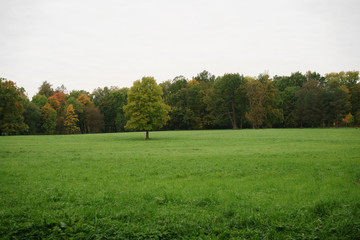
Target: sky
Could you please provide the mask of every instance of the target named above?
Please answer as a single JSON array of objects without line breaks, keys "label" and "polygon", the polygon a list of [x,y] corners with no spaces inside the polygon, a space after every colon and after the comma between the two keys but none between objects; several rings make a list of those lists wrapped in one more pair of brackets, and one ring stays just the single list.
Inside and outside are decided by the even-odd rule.
[{"label": "sky", "polygon": [[226,73],[238,73],[248,76],[256,76],[262,73],[267,73],[271,76],[278,75],[289,75],[293,72],[299,71],[304,73],[309,70],[323,74],[332,72],[360,70],[360,1],[353,0],[198,0],[33,0],[0,0],[0,77],[16,82],[18,87],[24,87],[30,99],[36,93],[43,81],[49,81],[55,88],[63,84],[69,90],[85,90],[91,92],[96,88],[108,86],[131,87],[133,82],[145,76],[152,76],[160,83],[182,75],[190,79],[205,69],[218,77]]}]

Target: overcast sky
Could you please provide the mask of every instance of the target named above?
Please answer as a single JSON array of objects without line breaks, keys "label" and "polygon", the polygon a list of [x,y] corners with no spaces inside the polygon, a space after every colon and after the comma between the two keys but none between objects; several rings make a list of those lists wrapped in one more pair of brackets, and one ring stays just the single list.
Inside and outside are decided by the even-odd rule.
[{"label": "overcast sky", "polygon": [[256,76],[265,71],[272,75],[290,75],[291,72],[312,70],[322,74],[346,70],[360,70],[360,0],[213,0],[100,0],[0,0],[0,76],[16,82],[18,86],[25,88],[30,98],[35,94],[43,81],[49,81],[55,88],[63,84],[70,90],[86,90],[90,92],[95,88],[107,86],[130,87],[134,81],[144,76],[154,76],[158,83],[168,80],[180,75],[190,79],[204,69],[217,76],[227,73],[238,73],[251,76]]}]

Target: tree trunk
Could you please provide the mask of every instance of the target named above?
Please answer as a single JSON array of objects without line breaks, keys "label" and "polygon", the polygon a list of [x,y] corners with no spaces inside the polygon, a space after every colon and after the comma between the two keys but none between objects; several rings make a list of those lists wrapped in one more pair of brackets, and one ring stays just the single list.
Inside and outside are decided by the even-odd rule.
[{"label": "tree trunk", "polygon": [[243,129],[243,115],[241,115],[240,120],[240,129]]},{"label": "tree trunk", "polygon": [[234,124],[231,114],[231,112],[228,112],[227,114],[232,126],[234,126]]},{"label": "tree trunk", "polygon": [[146,130],[146,140],[150,139],[149,138],[149,130]]},{"label": "tree trunk", "polygon": [[234,103],[233,101],[232,104],[232,108],[233,118],[232,116],[233,120],[233,129],[237,129],[236,116],[235,108]]}]

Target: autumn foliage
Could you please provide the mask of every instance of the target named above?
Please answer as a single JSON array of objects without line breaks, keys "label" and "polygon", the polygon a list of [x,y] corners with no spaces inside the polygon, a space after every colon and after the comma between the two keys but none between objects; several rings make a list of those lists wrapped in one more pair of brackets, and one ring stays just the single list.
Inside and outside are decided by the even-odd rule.
[{"label": "autumn foliage", "polygon": [[66,94],[65,94],[62,92],[57,92],[52,95],[52,96],[48,98],[48,101],[53,108],[54,109],[59,113],[63,110],[66,104]]},{"label": "autumn foliage", "polygon": [[346,115],[342,120],[346,125],[347,126],[353,123],[354,122],[354,118],[352,114],[350,113]]},{"label": "autumn foliage", "polygon": [[270,76],[266,73],[255,76],[245,76],[238,73],[227,73],[221,76],[216,76],[204,71],[188,79],[183,76],[179,76],[155,86],[150,83],[149,79],[143,78],[148,82],[146,87],[141,82],[134,84],[133,89],[113,87],[96,88],[92,93],[82,90],[75,90],[68,92],[64,86],[59,87],[54,91],[51,84],[45,81],[40,87],[38,92],[30,101],[26,96],[24,89],[16,86],[14,82],[0,78],[0,135],[23,134],[51,134],[107,132],[114,132],[140,130],[148,131],[158,129],[166,130],[262,128],[333,127],[360,126],[360,92],[359,71],[355,71],[321,74],[309,71],[305,73],[297,72],[287,76]]},{"label": "autumn foliage", "polygon": [[86,94],[81,94],[77,99],[81,104],[84,109],[93,104],[90,99]]},{"label": "autumn foliage", "polygon": [[80,131],[80,128],[76,125],[79,120],[77,114],[75,114],[75,112],[74,108],[72,104],[71,104],[67,107],[66,111],[64,125],[67,132],[72,134]]}]

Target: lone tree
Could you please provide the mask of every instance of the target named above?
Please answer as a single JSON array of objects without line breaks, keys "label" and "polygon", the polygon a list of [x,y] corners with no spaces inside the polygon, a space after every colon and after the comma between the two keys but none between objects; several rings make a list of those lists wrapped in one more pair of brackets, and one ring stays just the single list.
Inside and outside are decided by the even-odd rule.
[{"label": "lone tree", "polygon": [[130,118],[126,124],[124,129],[135,130],[146,130],[146,139],[149,139],[149,131],[159,128],[166,124],[169,119],[168,112],[170,111],[170,107],[164,103],[162,96],[163,95],[163,91],[161,87],[157,85],[155,79],[152,77],[144,77],[140,80],[135,81],[128,93],[128,104],[123,107],[126,116],[129,116]]}]

